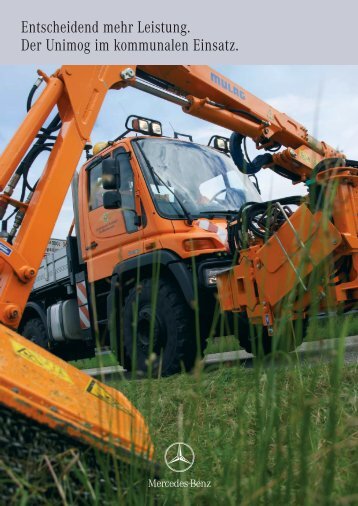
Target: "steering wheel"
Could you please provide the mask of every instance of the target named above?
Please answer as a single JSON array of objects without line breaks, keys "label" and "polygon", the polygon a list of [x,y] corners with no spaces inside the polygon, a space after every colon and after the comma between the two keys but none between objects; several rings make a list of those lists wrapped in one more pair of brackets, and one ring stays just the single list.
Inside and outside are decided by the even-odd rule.
[{"label": "steering wheel", "polygon": [[[246,198],[245,194],[242,190],[234,188],[224,188],[217,192],[209,201],[210,202],[216,200],[218,196],[224,192],[226,192],[225,203],[230,206],[234,209],[239,208],[246,202]],[[221,201],[217,201],[221,204],[224,203]]]},{"label": "steering wheel", "polygon": [[222,189],[213,195],[212,198],[209,199],[209,202],[212,202],[217,199],[217,197],[221,194],[225,192],[227,192],[228,189],[226,188],[224,188]]}]

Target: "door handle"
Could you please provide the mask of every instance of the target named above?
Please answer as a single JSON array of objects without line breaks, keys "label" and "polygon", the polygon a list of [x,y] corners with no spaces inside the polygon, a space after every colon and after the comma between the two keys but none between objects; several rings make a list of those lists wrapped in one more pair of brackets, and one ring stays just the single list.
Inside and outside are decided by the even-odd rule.
[{"label": "door handle", "polygon": [[94,249],[98,246],[98,242],[97,244],[94,240],[89,246],[86,246],[85,250],[86,248],[86,252],[87,251]]}]

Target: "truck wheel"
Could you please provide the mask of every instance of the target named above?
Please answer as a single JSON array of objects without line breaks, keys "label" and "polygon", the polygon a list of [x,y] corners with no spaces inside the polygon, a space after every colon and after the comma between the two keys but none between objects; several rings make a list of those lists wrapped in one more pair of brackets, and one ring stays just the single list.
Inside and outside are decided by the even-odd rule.
[{"label": "truck wheel", "polygon": [[46,349],[48,349],[48,341],[47,332],[45,326],[40,318],[34,318],[27,321],[23,329],[22,334],[25,338]]},{"label": "truck wheel", "polygon": [[[267,327],[256,325],[250,325],[247,316],[240,314],[238,324],[239,341],[241,346],[249,353],[259,356],[270,354],[273,350],[274,338],[268,334]],[[275,344],[275,351],[291,352],[301,344],[306,334],[308,325],[308,319],[303,320],[297,320],[290,322],[281,338],[279,342]]]},{"label": "truck wheel", "polygon": [[[125,359],[125,367],[129,370],[138,370],[146,373],[150,370],[154,377],[160,372],[164,377],[180,372],[183,366],[187,371],[193,367],[196,357],[196,342],[194,328],[194,319],[193,314],[183,297],[174,284],[166,279],[160,279],[154,287],[151,279],[144,279],[139,287],[135,287],[131,289],[125,301],[123,315],[123,339]],[[157,295],[156,311],[153,306],[153,294]]]}]

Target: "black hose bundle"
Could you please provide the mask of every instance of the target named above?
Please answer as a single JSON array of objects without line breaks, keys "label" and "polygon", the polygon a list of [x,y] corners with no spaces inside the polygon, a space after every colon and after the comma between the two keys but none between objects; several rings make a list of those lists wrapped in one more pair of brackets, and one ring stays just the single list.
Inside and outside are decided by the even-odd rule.
[{"label": "black hose bundle", "polygon": [[[37,136],[36,135],[37,140],[31,147],[17,168],[15,173],[19,178],[22,177],[23,179],[21,192],[19,200],[24,203],[26,190],[33,192],[37,184],[37,181],[34,186],[31,186],[28,179],[29,170],[39,155],[46,151],[51,152],[57,137],[53,135],[56,132],[61,128],[62,124],[59,114],[57,113],[47,127],[41,128]],[[29,93],[26,104],[27,113],[31,108],[34,95],[43,80],[40,77],[32,87]],[[2,220],[2,229],[4,232],[7,228],[7,222],[17,211],[16,207],[6,218]],[[9,241],[11,242],[12,238],[8,237]]]},{"label": "black hose bundle", "polygon": [[255,174],[260,171],[263,166],[267,165],[272,163],[272,156],[269,152],[258,156],[252,161],[250,159],[246,160],[244,154],[242,147],[242,143],[244,142],[245,153],[248,159],[246,144],[246,138],[238,132],[233,132],[230,137],[230,153],[233,160],[235,164],[239,169],[243,173],[249,175]]},{"label": "black hose bundle", "polygon": [[299,206],[302,200],[302,196],[292,196],[273,200],[265,202],[247,202],[240,208],[239,213],[228,221],[228,243],[233,256],[240,250],[248,247],[250,237],[255,237],[267,241],[282,225],[293,212],[289,206]]}]

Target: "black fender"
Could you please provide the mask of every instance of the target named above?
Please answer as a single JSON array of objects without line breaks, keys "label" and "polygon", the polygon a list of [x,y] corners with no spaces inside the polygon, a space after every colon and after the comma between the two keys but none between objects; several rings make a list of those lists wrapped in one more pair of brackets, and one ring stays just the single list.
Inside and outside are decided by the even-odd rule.
[{"label": "black fender", "polygon": [[187,267],[187,265],[178,255],[171,251],[167,250],[160,250],[141,255],[118,263],[113,270],[111,286],[111,293],[116,287],[116,283],[120,282],[124,275],[131,272],[137,276],[138,272],[152,266],[154,262],[165,267],[171,274],[176,281],[187,303],[191,306],[194,299],[194,288],[192,274]]}]

